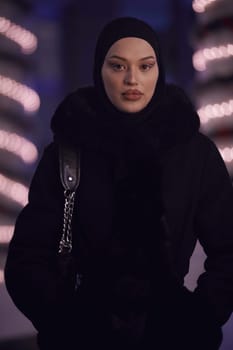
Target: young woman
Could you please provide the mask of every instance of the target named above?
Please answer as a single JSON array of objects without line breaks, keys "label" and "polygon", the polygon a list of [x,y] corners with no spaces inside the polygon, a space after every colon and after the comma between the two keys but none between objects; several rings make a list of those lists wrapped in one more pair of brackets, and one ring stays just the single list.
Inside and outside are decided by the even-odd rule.
[{"label": "young woman", "polygon": [[[194,108],[181,89],[165,83],[164,72],[156,33],[146,23],[134,18],[120,18],[108,23],[99,36],[96,48],[93,74],[95,86],[79,89],[71,94],[61,103],[52,119],[53,141],[46,149],[32,181],[29,196],[29,202],[18,217],[13,238],[10,244],[5,274],[7,288],[15,304],[32,322],[39,333],[38,340],[41,349],[91,349],[95,347],[105,349],[211,349],[218,349],[221,343],[221,325],[226,322],[232,312],[233,300],[233,193],[232,186],[223,161],[213,143],[199,132],[199,118]],[[80,184],[76,194],[72,225],[73,239],[72,254],[75,260],[76,273],[82,277],[78,287],[68,287],[61,278],[58,261],[59,244],[62,232],[64,197],[62,184],[59,175],[59,146],[63,142],[80,152]],[[189,261],[198,238],[207,254],[204,273],[200,276],[196,290],[192,293],[183,286],[184,278],[189,268]]]}]

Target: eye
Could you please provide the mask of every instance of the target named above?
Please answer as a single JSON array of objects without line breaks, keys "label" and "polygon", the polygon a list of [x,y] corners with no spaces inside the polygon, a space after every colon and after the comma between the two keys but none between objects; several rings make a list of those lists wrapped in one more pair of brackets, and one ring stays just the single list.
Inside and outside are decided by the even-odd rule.
[{"label": "eye", "polygon": [[123,64],[117,63],[110,63],[110,67],[115,71],[122,71],[126,68],[125,67]]},{"label": "eye", "polygon": [[142,71],[147,71],[151,69],[154,65],[154,63],[145,63],[143,64],[142,64],[140,68],[141,68]]}]

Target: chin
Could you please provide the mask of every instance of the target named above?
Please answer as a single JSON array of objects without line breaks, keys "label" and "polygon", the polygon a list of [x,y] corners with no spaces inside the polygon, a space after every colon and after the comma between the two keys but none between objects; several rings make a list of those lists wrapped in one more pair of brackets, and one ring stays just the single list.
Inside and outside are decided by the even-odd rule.
[{"label": "chin", "polygon": [[132,114],[140,112],[140,111],[146,107],[142,106],[144,107],[140,106],[142,107],[137,106],[133,106],[127,107],[122,106],[118,109],[121,110],[123,112]]},{"label": "chin", "polygon": [[140,112],[142,109],[138,109],[132,110],[133,109],[129,110],[125,110],[126,113],[133,114]]}]

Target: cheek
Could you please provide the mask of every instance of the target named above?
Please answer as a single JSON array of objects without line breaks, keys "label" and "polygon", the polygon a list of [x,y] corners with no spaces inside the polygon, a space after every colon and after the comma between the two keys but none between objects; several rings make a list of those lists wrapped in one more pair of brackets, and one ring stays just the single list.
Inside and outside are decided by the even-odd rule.
[{"label": "cheek", "polygon": [[156,71],[155,73],[148,83],[148,92],[150,92],[151,96],[152,96],[156,88],[157,83],[158,79],[158,74]]},{"label": "cheek", "polygon": [[105,75],[104,80],[103,78],[105,90],[108,95],[114,96],[115,93],[117,93],[119,85],[118,79],[115,77],[111,75]]}]

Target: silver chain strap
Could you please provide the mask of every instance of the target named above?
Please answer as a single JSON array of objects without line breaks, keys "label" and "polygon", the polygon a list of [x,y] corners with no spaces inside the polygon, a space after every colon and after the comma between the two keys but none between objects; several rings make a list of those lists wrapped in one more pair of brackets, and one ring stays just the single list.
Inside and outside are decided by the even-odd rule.
[{"label": "silver chain strap", "polygon": [[73,212],[74,207],[75,191],[72,192],[68,190],[64,191],[65,200],[64,207],[63,228],[62,238],[61,238],[59,246],[59,253],[63,254],[66,253],[70,253],[72,249],[72,229],[71,225]]}]

